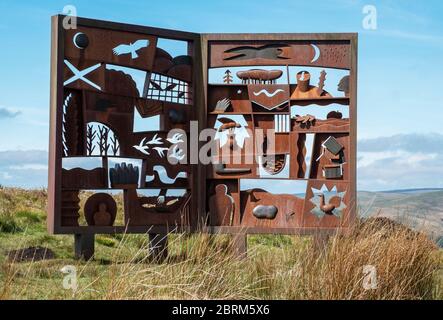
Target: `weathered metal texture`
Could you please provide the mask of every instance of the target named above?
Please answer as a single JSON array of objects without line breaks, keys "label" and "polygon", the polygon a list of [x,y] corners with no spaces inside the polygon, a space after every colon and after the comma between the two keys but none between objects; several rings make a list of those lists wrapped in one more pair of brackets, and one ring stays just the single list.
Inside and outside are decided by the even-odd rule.
[{"label": "weathered metal texture", "polygon": [[270,84],[275,83],[275,81],[279,78],[280,78],[283,73],[281,70],[268,70],[256,69],[252,69],[250,70],[237,72],[237,77],[241,79],[243,84],[244,83],[248,83],[252,84],[257,83],[266,83]]},{"label": "weathered metal texture", "polygon": [[[350,56],[351,52],[349,44],[349,41],[333,41],[327,40],[323,41],[315,40],[315,34],[311,41],[294,41],[288,40],[293,35],[289,34],[286,40],[280,40],[272,39],[272,34],[264,36],[249,34],[252,39],[255,35],[256,40],[244,41],[239,34],[239,41],[232,42],[228,40],[221,42],[212,43],[210,46],[210,68],[233,66],[265,66],[288,65],[337,68],[342,69],[350,69],[351,65]],[[267,37],[268,41],[262,41]],[[284,39],[284,34],[280,37]]]},{"label": "weathered metal texture", "polygon": [[[190,213],[190,193],[181,197],[176,202],[174,197],[161,196],[157,197],[138,196],[136,189],[124,189],[124,199],[125,221],[129,229],[134,226],[151,226],[155,225],[160,226],[185,226],[189,225]],[[163,199],[158,198],[163,197]]]},{"label": "weathered metal texture", "polygon": [[[319,133],[315,135],[314,142],[311,164],[310,179],[315,179],[320,180],[324,179],[322,172],[323,167],[330,164],[334,163],[338,163],[342,164],[343,168],[343,176],[340,180],[350,181],[350,173],[348,169],[349,165],[353,160],[349,152],[349,135],[345,133],[334,134],[324,133]],[[335,137],[338,142],[344,147],[338,154],[333,154],[326,148],[322,144],[330,137]]]},{"label": "weathered metal texture", "polygon": [[[197,117],[193,94],[195,83],[194,60],[198,54],[199,36],[191,33],[78,18],[76,29],[63,29],[62,24],[63,16],[53,16],[52,21],[51,120],[50,135],[48,229],[53,233],[88,234],[122,232],[145,232],[139,229],[160,227],[166,230],[172,226],[188,229],[198,221],[197,199],[193,196],[196,185],[197,165],[171,164],[169,160],[177,158],[177,162],[188,156],[185,137],[189,128],[189,121]],[[187,55],[174,57],[157,46],[158,39],[168,39],[184,41],[188,47]],[[114,225],[117,212],[115,202],[109,193],[113,190],[123,190],[125,225]],[[143,118],[159,116],[159,129],[152,132],[148,125],[145,131],[135,132],[134,120],[137,115]],[[86,160],[100,160],[95,168],[85,167],[65,168],[63,160]],[[81,190],[101,191],[90,196],[82,211],[78,195]],[[132,72],[144,72],[146,76],[144,85],[138,86]],[[167,195],[169,189],[185,189],[185,195],[176,197]],[[159,190],[159,196],[144,196],[137,193],[145,190]],[[88,225],[79,225],[80,214],[83,210]],[[140,167],[136,169],[131,165],[119,161],[138,161]],[[180,130],[177,136],[167,136],[170,129]]]},{"label": "weathered metal texture", "polygon": [[[242,191],[242,197],[244,214],[241,225],[247,227],[277,228],[281,227],[286,228],[297,227],[301,226],[301,222],[300,218],[302,213],[304,200],[295,195],[283,194],[274,195],[261,189],[253,189],[251,190]],[[254,212],[259,206],[263,207],[260,209],[273,210],[277,210],[275,217],[269,218],[258,218],[256,212]]]},{"label": "weathered metal texture", "polygon": [[62,169],[62,188],[65,190],[95,189],[108,188],[104,177],[106,177],[104,168],[96,168],[91,170],[87,170],[82,168],[75,168],[68,170],[66,169]]},{"label": "weathered metal texture", "polygon": [[292,130],[295,132],[313,133],[320,132],[326,132],[331,133],[336,132],[340,133],[341,132],[349,132],[350,128],[350,119],[334,119],[315,119],[315,125],[305,126],[303,124],[296,122],[293,118],[291,122],[292,126]]},{"label": "weathered metal texture", "polygon": [[[302,217],[302,226],[305,228],[334,228],[338,229],[343,228],[348,228],[352,225],[354,217],[353,216],[356,209],[352,205],[352,194],[349,183],[344,181],[333,181],[309,180]],[[335,186],[337,194],[342,194],[342,201],[345,206],[341,211],[339,216],[332,214],[325,214],[321,217],[319,217],[313,213],[317,206],[313,199],[319,195],[314,193],[313,189],[321,190],[324,185],[330,192]]]},{"label": "weathered metal texture", "polygon": [[[235,179],[221,179],[219,180],[208,180],[208,194],[211,195],[207,203],[207,208],[210,213],[209,218],[209,225],[214,226],[235,226],[240,224],[241,219],[240,215],[241,211],[240,205],[240,192],[239,187]],[[222,207],[224,206],[230,206],[228,207]]]},{"label": "weathered metal texture", "polygon": [[[244,163],[226,164],[224,173],[220,173],[217,165],[210,166],[206,172],[206,184],[210,186],[206,198],[213,204],[209,207],[210,217],[228,206],[214,208],[215,199],[221,198],[215,190],[229,185],[227,194],[234,204],[236,220],[232,223],[211,224],[210,232],[316,234],[321,230],[327,234],[333,230],[346,232],[355,219],[356,151],[356,34],[204,34],[202,38],[208,57],[204,77],[207,85],[205,92],[207,99],[206,109],[207,127],[213,127],[217,118],[234,115],[242,116],[250,129],[275,130],[274,141],[268,141],[267,137],[253,135],[249,138],[254,140],[253,162],[249,164]],[[307,183],[305,195],[287,194],[273,194],[259,188],[239,191],[243,180],[267,178],[278,183],[283,180],[294,180]],[[241,83],[237,83],[231,76],[229,83],[209,83],[208,76],[210,68],[230,67],[230,74],[233,68],[249,66],[286,67],[286,72],[274,72],[271,80],[269,71],[257,69],[241,69],[236,74]],[[304,106],[315,105],[319,108],[337,103],[349,108],[349,117],[345,119],[339,111],[329,112],[326,118],[317,119],[313,116],[302,113]],[[350,74],[336,84],[345,96],[333,96],[327,89],[327,71],[322,68],[347,70]],[[316,80],[303,67],[318,67],[320,76]],[[275,159],[257,164],[260,155],[273,155]],[[306,134],[313,134],[312,150],[307,151]],[[290,110],[293,105],[300,114],[292,117]],[[334,192],[338,194],[331,198],[328,194]],[[294,73],[294,67],[301,67]],[[329,193],[324,197],[325,188]],[[310,159],[309,167],[305,159]],[[279,83],[274,82],[279,77]],[[241,155],[248,155],[246,151]]]},{"label": "weathered metal texture", "polygon": [[215,193],[211,196],[209,200],[210,220],[211,225],[227,225],[232,226],[234,222],[235,202],[232,196],[228,192],[228,186],[224,184],[218,184],[215,188]]},{"label": "weathered metal texture", "polygon": [[318,86],[312,85],[311,82],[311,76],[309,72],[305,71],[301,71],[297,73],[295,77],[296,79],[296,85],[293,85],[293,88],[291,88],[291,93],[292,91],[291,98],[293,100],[298,100],[303,99],[308,100],[326,98],[331,98],[332,96],[327,92],[323,90],[323,87],[326,74],[324,70],[323,70],[320,77]]},{"label": "weathered metal texture", "polygon": [[224,112],[231,112],[235,114],[246,112],[247,113],[251,112],[251,103],[249,100],[248,90],[246,86],[242,85],[234,85],[218,86],[217,84],[218,90],[209,90],[208,111],[210,113],[220,113],[214,111],[218,103],[227,97],[230,97],[228,107]]},{"label": "weathered metal texture", "polygon": [[95,244],[95,235],[93,234],[75,234],[74,246],[75,256],[78,259],[90,260],[94,256]]},{"label": "weathered metal texture", "polygon": [[112,226],[115,220],[117,212],[117,206],[115,201],[112,196],[106,193],[95,193],[89,197],[85,203],[84,210],[85,218],[89,226]]},{"label": "weathered metal texture", "polygon": [[289,101],[289,85],[265,84],[249,84],[248,87],[248,92],[250,101],[264,110],[261,111],[279,111],[287,105]]},{"label": "weathered metal texture", "polygon": [[[77,30],[65,30],[62,26],[63,15],[52,17],[51,80],[51,113],[48,192],[48,230],[52,233],[76,233],[79,255],[86,247],[91,254],[90,237],[87,246],[82,245],[81,235],[122,232],[135,233],[153,232],[163,234],[173,231],[195,231],[201,222],[206,221],[208,232],[239,233],[243,240],[246,233],[316,234],[320,228],[326,234],[351,227],[356,215],[356,133],[357,35],[351,34],[198,34],[79,18]],[[228,140],[212,157],[220,157],[222,149],[240,149],[240,163],[212,165],[172,165],[167,159],[184,157],[196,164],[202,142],[195,144],[168,135],[168,130],[177,129],[189,135],[191,120],[198,120],[200,129],[214,126],[220,121],[219,131],[228,131]],[[89,225],[79,226],[80,202],[78,197],[80,190],[98,190],[103,193],[112,190],[123,190],[125,225],[110,225],[105,206],[91,211],[99,212],[97,223],[89,218]],[[241,179],[297,180],[306,182],[306,195],[274,194],[259,189],[241,190]],[[350,72],[337,86],[342,96],[332,96],[325,86],[326,72],[317,80],[310,75],[291,72],[289,67],[310,67],[340,69]],[[291,107],[296,106],[300,110],[309,105],[327,106],[336,103],[349,107],[349,118],[344,118],[338,113],[331,113],[323,120],[302,113],[291,119]],[[267,66],[274,70],[244,70],[240,73],[225,72],[224,83],[208,83],[208,69],[228,66],[235,67]],[[116,179],[115,162],[126,158],[141,162],[138,178]],[[276,137],[252,135],[245,139],[253,148],[246,150],[231,132],[244,126],[250,129],[275,129]],[[187,41],[188,55],[173,57],[157,45],[160,38]],[[137,115],[143,118],[159,116],[159,130],[134,132],[134,119]],[[95,168],[63,168],[62,159],[86,158],[102,160]],[[118,66],[145,72],[145,82],[140,87],[126,72],[113,70]],[[323,186],[330,191],[334,188],[340,195],[340,214],[335,214],[338,198],[325,198],[319,203],[313,200],[324,191]],[[307,151],[306,134],[314,134],[313,150]],[[325,143],[332,136],[342,148],[337,152],[333,145]],[[185,189],[182,196],[169,196],[170,189]],[[235,115],[244,116],[243,126],[230,117]],[[158,195],[142,195],[142,190],[158,190]],[[233,74],[238,74],[241,82],[234,83]],[[268,155],[274,155],[276,159],[266,160]],[[183,146],[183,153],[173,147]],[[310,169],[305,160],[311,157]],[[277,65],[288,70],[282,72]],[[246,158],[253,160],[245,164]]]},{"label": "weathered metal texture", "polygon": [[[103,62],[150,71],[152,68],[154,60],[154,55],[157,43],[157,36],[139,33],[110,30],[96,28],[80,25],[75,29],[69,29],[65,31],[64,45],[65,59],[77,59],[81,61],[93,61],[99,64]],[[84,49],[78,48],[75,44],[74,39],[77,34],[85,34],[89,39],[89,45]]]}]

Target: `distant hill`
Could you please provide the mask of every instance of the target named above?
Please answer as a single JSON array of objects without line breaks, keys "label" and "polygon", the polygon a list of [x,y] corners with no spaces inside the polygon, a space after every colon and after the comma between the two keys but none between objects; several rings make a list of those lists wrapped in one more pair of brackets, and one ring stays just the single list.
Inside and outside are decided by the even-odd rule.
[{"label": "distant hill", "polygon": [[[387,217],[391,219],[407,225],[419,231],[425,232],[431,236],[443,248],[443,188],[427,188],[419,189],[415,189],[410,189],[392,190],[372,192],[368,191],[358,191],[357,195],[358,199],[358,214],[362,217],[369,217],[378,216]],[[305,194],[295,194],[300,197],[305,197]]]},{"label": "distant hill", "polygon": [[432,236],[436,240],[443,236],[443,189],[410,189],[408,190],[399,190],[379,192],[372,192],[362,191],[358,192],[358,198],[359,214],[364,217],[373,216],[382,216],[390,218],[408,225],[415,229],[424,231]]},{"label": "distant hill", "polygon": [[421,193],[430,192],[443,191],[443,188],[417,188],[413,189],[404,189],[392,190],[382,191],[380,192],[387,193]]}]

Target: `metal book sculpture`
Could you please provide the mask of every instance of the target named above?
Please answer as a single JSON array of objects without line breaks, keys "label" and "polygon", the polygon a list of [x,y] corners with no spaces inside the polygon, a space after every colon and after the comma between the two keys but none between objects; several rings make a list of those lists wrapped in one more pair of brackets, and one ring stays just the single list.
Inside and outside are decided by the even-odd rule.
[{"label": "metal book sculpture", "polygon": [[[94,252],[94,234],[113,233],[149,233],[153,239],[170,232],[192,232],[203,229],[209,232],[223,232],[245,236],[249,233],[315,234],[349,230],[355,218],[357,38],[356,34],[199,34],[78,18],[77,29],[63,29],[63,16],[53,16],[52,21],[52,48],[48,228],[52,234],[75,234],[76,255],[90,258]],[[198,121],[200,129],[213,128],[215,147],[207,151],[212,163],[191,162],[190,158],[200,154],[190,142],[192,121]],[[184,42],[188,53],[175,57],[160,47],[164,39]],[[278,195],[268,191],[269,186],[276,183],[291,186],[287,182],[302,183],[304,192],[288,189]],[[135,130],[135,117],[144,120],[146,131]],[[224,75],[215,81],[210,77],[212,70],[221,69]],[[124,207],[119,211],[114,195],[122,197]],[[325,114],[323,118],[311,111],[313,107]],[[80,202],[80,192],[87,196],[86,203]],[[235,152],[241,161],[232,161]],[[247,187],[258,181],[258,186]],[[226,158],[223,151],[231,152]]]}]

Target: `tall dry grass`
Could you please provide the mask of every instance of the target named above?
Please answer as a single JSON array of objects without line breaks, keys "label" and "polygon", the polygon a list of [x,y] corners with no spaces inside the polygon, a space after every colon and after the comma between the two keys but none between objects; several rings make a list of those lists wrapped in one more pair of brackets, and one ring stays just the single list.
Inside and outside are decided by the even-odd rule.
[{"label": "tall dry grass", "polygon": [[[225,237],[214,237],[207,234],[201,234],[190,236],[181,235],[174,238],[173,242],[168,245],[177,249],[175,254],[171,253],[168,258],[160,263],[152,260],[145,255],[148,250],[148,242],[128,261],[118,259],[120,253],[116,252],[115,262],[102,277],[108,280],[102,289],[104,299],[243,299],[254,299],[253,290],[257,281],[249,277],[247,273],[248,262],[235,256],[231,242]],[[119,250],[124,251],[124,239]]]},{"label": "tall dry grass", "polygon": [[[162,263],[154,263],[147,258],[147,243],[138,243],[134,236],[112,237],[112,242],[118,243],[117,248],[107,248],[114,253],[109,261],[91,261],[87,263],[70,259],[72,243],[66,239],[55,238],[49,242],[53,249],[60,249],[60,259],[27,263],[14,263],[3,259],[0,265],[0,299],[23,298],[136,299],[345,299],[443,299],[442,285],[443,277],[443,255],[426,236],[384,218],[375,218],[359,224],[349,236],[332,236],[324,251],[313,250],[310,240],[300,237],[284,237],[284,242],[279,242],[279,237],[261,237],[259,242],[250,245],[247,258],[239,259],[228,236],[200,234],[190,235],[170,235],[170,256]],[[15,189],[2,189],[0,201],[0,225],[2,241],[15,241],[13,247],[23,247],[32,243],[38,244],[48,237],[39,222],[32,221],[29,239],[26,230],[31,215],[26,215],[26,224],[21,223],[19,212],[25,210],[30,213],[45,210],[46,190],[26,191]],[[74,264],[78,268],[79,287],[75,293],[62,288],[60,268],[68,264]],[[374,266],[377,273],[377,287],[368,290],[363,287],[365,276],[362,269],[367,265]],[[31,233],[39,231],[37,236]]]},{"label": "tall dry grass", "polygon": [[[430,299],[438,296],[438,271],[440,267],[439,254],[437,248],[425,235],[414,232],[407,228],[382,219],[373,219],[358,226],[352,235],[348,237],[334,236],[323,255],[316,255],[311,251],[305,252],[302,259],[295,258],[294,272],[291,283],[287,287],[287,298],[316,299]],[[363,283],[365,276],[363,268],[368,265],[375,267],[376,273],[376,288],[370,289],[365,289]]]},{"label": "tall dry grass", "polygon": [[[170,256],[161,263],[150,261],[147,256],[148,242],[135,245],[134,236],[126,235],[111,240],[119,244],[112,248],[113,256],[105,265],[101,261],[80,262],[71,260],[67,254],[61,259],[27,263],[16,263],[5,260],[0,265],[0,299],[30,298],[125,299],[443,299],[442,285],[443,275],[442,263],[443,255],[425,235],[383,218],[375,218],[359,224],[349,236],[332,236],[324,251],[314,250],[310,240],[302,237],[285,237],[284,243],[279,243],[278,238],[262,237],[258,244],[251,244],[246,259],[238,259],[229,236],[201,234],[189,235],[170,235]],[[30,194],[11,189],[4,191],[5,195],[0,203],[0,225],[4,241],[20,228],[25,228],[19,223],[18,216],[11,213],[23,210],[33,211],[43,209],[46,197],[44,189]],[[63,289],[61,283],[62,275],[59,270],[66,264],[74,264],[78,270],[79,286],[76,292]],[[363,268],[368,265],[374,266],[377,273],[377,286],[373,289],[365,289],[363,285],[365,278]],[[70,245],[61,240],[54,243],[53,248],[61,246],[70,252]],[[262,246],[263,239],[273,240]],[[26,232],[21,232],[20,237],[25,239]],[[25,245],[17,243],[19,248]]]},{"label": "tall dry grass", "polygon": [[[440,254],[435,246],[426,236],[384,219],[373,219],[357,226],[351,236],[333,236],[324,251],[314,250],[308,242],[299,241],[285,248],[264,249],[256,248],[249,251],[247,259],[239,259],[236,255],[229,238],[220,236],[215,237],[204,234],[175,238],[180,252],[173,254],[161,264],[149,263],[144,258],[146,251],[144,247],[129,261],[114,263],[103,276],[109,280],[100,290],[99,298],[110,299],[442,299],[440,279],[438,273],[441,267]],[[376,271],[376,288],[365,290],[363,283],[365,276],[362,268],[367,265],[374,266]],[[124,249],[124,242],[120,248]]]}]

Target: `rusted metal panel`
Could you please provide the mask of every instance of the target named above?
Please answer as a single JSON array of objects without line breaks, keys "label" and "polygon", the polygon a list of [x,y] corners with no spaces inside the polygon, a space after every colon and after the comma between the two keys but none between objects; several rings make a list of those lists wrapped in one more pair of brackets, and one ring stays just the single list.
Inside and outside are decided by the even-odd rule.
[{"label": "rusted metal panel", "polygon": [[[167,159],[175,157],[181,159],[187,155],[182,133],[171,137],[163,130],[178,129],[186,135],[189,121],[196,116],[193,95],[195,85],[193,67],[199,36],[191,33],[78,18],[77,29],[63,29],[61,21],[65,16],[54,16],[52,29],[51,110],[49,182],[48,229],[54,233],[109,233],[129,226],[128,232],[139,232],[131,227],[178,225],[184,228],[191,228],[190,223],[197,221],[197,207],[194,194],[196,165],[172,164]],[[115,214],[112,205],[106,201],[111,190],[123,190],[124,196],[124,225],[115,225]],[[158,38],[181,40],[187,44],[188,51],[186,56],[173,57],[157,45]],[[134,132],[134,123],[136,114],[143,119],[154,116],[160,116],[160,127],[152,131],[148,125],[146,131]],[[100,161],[93,167],[64,168],[64,161]],[[78,195],[81,190],[101,190],[88,198],[86,203],[89,207],[82,210]],[[139,80],[133,77],[133,73],[145,71],[146,77],[144,86],[136,85]],[[159,195],[142,196],[137,191],[159,189]],[[166,190],[185,189],[184,196],[169,196]],[[86,213],[86,225],[79,225],[81,211]],[[132,163],[138,161],[141,167],[134,167]],[[126,165],[127,157],[131,163]]]},{"label": "rusted metal panel", "polygon": [[[355,219],[355,164],[356,160],[355,101],[356,67],[356,34],[205,34],[201,36],[208,49],[208,62],[206,74],[208,102],[206,107],[210,115],[216,113],[218,118],[235,114],[251,120],[254,129],[274,130],[278,133],[267,146],[274,144],[271,152],[275,159],[266,163],[271,166],[262,171],[271,175],[266,177],[260,173],[243,175],[234,173],[221,176],[212,174],[213,170],[206,170],[212,186],[227,185],[226,196],[232,196],[236,209],[240,204],[240,223],[211,229],[224,232],[236,232],[238,227],[246,228],[246,233],[272,232],[316,234],[317,230],[334,230],[344,232],[350,227]],[[242,182],[248,178],[261,179],[289,180],[306,182],[305,195],[285,194],[274,194],[259,188],[238,191]],[[321,108],[339,103],[349,109],[349,118],[343,118],[340,112],[329,112],[327,117],[318,119],[310,114],[303,114],[303,106]],[[339,95],[333,96],[327,89],[328,74],[323,68],[338,69],[350,72],[337,84]],[[207,82],[207,76],[212,69],[229,68],[229,75],[236,74],[240,83],[230,76],[229,83]],[[319,77],[316,82],[303,67],[318,68]],[[306,134],[313,134],[312,150],[307,151]],[[237,93],[242,90],[246,85],[249,93],[239,101]],[[248,165],[252,172],[257,172],[263,164],[255,163]],[[227,108],[215,107],[217,101],[230,101]],[[294,105],[299,113],[287,120]],[[285,176],[281,177],[284,166],[290,167]],[[280,72],[269,72],[271,67],[279,67]],[[210,127],[214,122],[209,114],[207,123]],[[259,143],[254,131],[253,138],[260,147],[264,140]],[[214,192],[208,189],[208,197],[213,197]],[[244,163],[236,167],[249,168]],[[261,65],[265,69],[257,69]],[[285,163],[286,156],[289,160]]]},{"label": "rusted metal panel", "polygon": [[[94,28],[79,25],[77,29],[69,29],[65,31],[64,45],[65,55],[65,59],[73,59],[82,61],[87,60],[97,62],[101,62],[106,61],[106,63],[136,68],[144,70],[152,70],[157,40],[156,36],[146,34]],[[89,39],[87,47],[81,50],[75,42],[79,35],[84,35]]]},{"label": "rusted metal panel", "polygon": [[[356,130],[357,36],[353,34],[198,34],[80,18],[77,30],[63,30],[60,16],[52,17],[51,84],[51,113],[48,191],[48,228],[50,232],[84,234],[126,232],[132,233],[182,231],[193,232],[202,227],[209,232],[315,234],[320,229],[328,233],[349,228],[356,218]],[[220,157],[222,148],[240,150],[240,163],[200,164],[197,159],[203,142],[182,141],[183,135],[168,136],[172,128],[191,136],[191,120],[199,120],[199,130],[214,127],[219,134],[228,134],[225,143],[218,141],[220,149],[211,156]],[[93,215],[98,212],[96,224],[90,216],[88,225],[79,225],[80,203],[78,197],[80,190],[96,190],[102,191],[123,190],[125,225],[115,225],[113,214],[107,215],[110,204],[100,205],[101,196],[91,199]],[[259,188],[241,190],[242,179],[262,179],[274,184],[281,180],[306,182],[305,195],[271,193]],[[314,105],[321,108],[337,103],[350,109],[348,119],[334,111],[324,119],[301,113],[292,118],[291,107],[303,110],[303,106]],[[158,46],[160,38],[186,41],[188,50],[186,55],[175,57]],[[345,70],[348,74],[337,84],[340,95],[334,96],[325,87],[328,76],[324,68]],[[142,118],[159,117],[159,129],[134,132],[134,119],[137,115]],[[63,168],[64,160],[99,159],[101,164],[93,168]],[[209,79],[209,69],[244,67],[239,73],[226,70],[224,80],[216,83]],[[116,66],[145,72],[145,83],[141,86],[124,70],[113,70]],[[169,157],[193,159],[193,164],[170,164]],[[302,67],[318,68],[321,72],[317,82]],[[142,164],[139,169],[121,163],[125,157]],[[276,135],[257,135],[255,129],[275,130]],[[306,143],[308,133],[314,135],[312,150],[308,150]],[[247,137],[237,139],[240,131],[245,128],[252,130]],[[186,190],[181,196],[171,196],[167,190]],[[244,141],[252,142],[252,150],[243,150]],[[158,195],[144,195],[140,193],[156,189]],[[338,193],[330,198],[330,192]]]},{"label": "rusted metal panel", "polygon": [[243,41],[241,40],[233,42],[225,41],[226,42],[216,41],[210,43],[210,67],[215,68],[219,67],[238,66],[268,66],[287,65],[350,69],[350,47],[348,42],[344,41],[336,41],[332,43],[329,41],[318,41],[314,39],[310,42],[302,41],[297,42],[277,40],[273,40],[272,35],[268,35],[268,41]]}]

